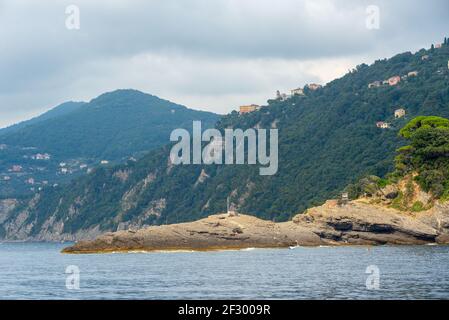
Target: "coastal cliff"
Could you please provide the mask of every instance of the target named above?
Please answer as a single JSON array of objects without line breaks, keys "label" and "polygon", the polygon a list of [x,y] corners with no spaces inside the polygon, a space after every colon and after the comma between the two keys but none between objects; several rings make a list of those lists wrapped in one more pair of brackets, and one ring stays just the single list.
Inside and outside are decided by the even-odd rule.
[{"label": "coastal cliff", "polygon": [[280,223],[262,220],[251,216],[222,214],[210,216],[195,222],[152,227],[135,231],[131,230],[105,234],[91,241],[81,241],[70,247],[64,249],[63,253],[108,253],[113,252],[193,250],[198,251],[255,248],[286,248],[294,246],[349,245],[378,245],[391,244],[398,245],[449,244],[449,205],[437,204],[431,209],[417,213],[405,212],[382,205],[375,205],[363,198],[343,205],[334,200],[327,201],[323,206],[312,208],[303,214],[295,216],[292,221]]}]

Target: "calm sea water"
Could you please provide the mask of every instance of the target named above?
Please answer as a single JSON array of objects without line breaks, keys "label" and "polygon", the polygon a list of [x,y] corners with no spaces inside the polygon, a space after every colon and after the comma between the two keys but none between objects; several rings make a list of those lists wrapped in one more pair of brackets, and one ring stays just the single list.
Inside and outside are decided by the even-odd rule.
[{"label": "calm sea water", "polygon": [[[425,246],[417,247],[376,247],[369,249],[361,247],[328,248],[298,248],[291,250],[254,250],[223,252],[144,253],[91,255],[64,255],[59,253],[64,245],[45,243],[2,243],[0,247],[0,299],[223,299],[440,299],[449,299],[449,247]],[[70,290],[66,288],[66,268],[71,265],[78,266],[80,273],[80,290]],[[380,272],[379,290],[367,290],[367,266],[376,266]]]}]

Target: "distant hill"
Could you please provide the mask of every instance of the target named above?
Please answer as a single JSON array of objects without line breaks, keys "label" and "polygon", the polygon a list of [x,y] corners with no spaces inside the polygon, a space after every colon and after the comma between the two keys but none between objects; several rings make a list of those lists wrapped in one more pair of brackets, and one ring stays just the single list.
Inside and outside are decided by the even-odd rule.
[{"label": "distant hill", "polygon": [[46,120],[51,119],[65,115],[70,113],[78,109],[86,103],[84,102],[74,102],[70,101],[61,104],[44,113],[43,114],[29,120],[23,121],[19,123],[10,126],[2,129],[0,129],[0,135],[15,132],[26,127]]},{"label": "distant hill", "polygon": [[[216,127],[221,130],[228,127],[245,129],[254,127],[279,129],[279,172],[273,176],[260,176],[258,166],[242,165],[187,165],[173,166],[168,162],[170,146],[154,150],[140,160],[112,167],[102,167],[64,187],[46,188],[35,196],[34,201],[20,205],[3,224],[3,236],[33,239],[72,239],[93,236],[102,231],[149,225],[190,221],[226,210],[226,198],[230,197],[232,203],[239,212],[277,221],[284,221],[310,207],[336,196],[349,184],[368,174],[382,176],[391,171],[396,149],[407,143],[397,135],[401,127],[416,116],[425,115],[449,117],[449,44],[441,48],[403,53],[390,59],[380,60],[369,66],[365,64],[358,66],[348,74],[315,91],[306,88],[304,96],[295,96],[284,101],[272,100],[258,111],[243,115],[234,112],[220,119]],[[380,85],[369,88],[370,83],[386,80],[394,76],[402,76],[398,85]],[[406,116],[395,120],[394,111],[401,108],[406,110]],[[382,129],[375,126],[378,121],[388,122],[389,128]]]},{"label": "distant hill", "polygon": [[138,152],[147,151],[169,142],[169,136],[172,129],[191,127],[193,120],[202,120],[206,126],[213,126],[219,116],[212,113],[193,110],[160,98],[134,90],[118,90],[113,92],[106,93],[81,106],[70,112],[25,126],[18,131],[7,133],[0,136],[0,142],[9,145],[27,147],[35,147],[40,150],[47,152],[59,158],[86,157],[102,158],[110,160],[122,159]]},{"label": "distant hill", "polygon": [[[198,111],[134,90],[118,90],[103,94],[88,103],[65,103],[38,117],[0,131],[0,145],[4,145],[0,151],[0,197],[19,196],[47,185],[68,181],[99,165],[101,160],[106,160],[110,164],[123,162],[132,157],[138,158],[149,151],[168,143],[171,131],[177,128],[191,128],[193,120],[201,120],[205,127],[213,127],[219,116],[209,112]],[[20,172],[10,172],[13,165],[22,167]],[[38,154],[48,155],[49,159],[35,159]]]}]

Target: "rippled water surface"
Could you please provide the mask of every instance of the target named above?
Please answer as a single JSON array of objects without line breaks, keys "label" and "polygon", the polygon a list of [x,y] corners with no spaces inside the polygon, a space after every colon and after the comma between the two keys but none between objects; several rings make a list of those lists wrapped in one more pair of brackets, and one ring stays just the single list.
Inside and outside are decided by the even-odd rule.
[{"label": "rippled water surface", "polygon": [[[439,246],[388,247],[298,248],[291,250],[254,250],[219,252],[142,253],[91,255],[65,255],[58,253],[65,245],[45,243],[2,243],[0,247],[0,299],[219,299],[223,298],[250,299],[435,299],[449,299],[449,247]],[[70,290],[66,288],[67,266],[77,266],[80,272],[80,290]],[[376,290],[367,290],[367,266],[376,266],[380,272],[380,288]]]}]

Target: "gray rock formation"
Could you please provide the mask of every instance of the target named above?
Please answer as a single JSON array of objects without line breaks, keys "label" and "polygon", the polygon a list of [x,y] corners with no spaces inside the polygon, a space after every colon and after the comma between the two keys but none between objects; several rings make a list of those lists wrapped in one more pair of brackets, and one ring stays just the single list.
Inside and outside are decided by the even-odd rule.
[{"label": "gray rock formation", "polygon": [[449,244],[449,206],[436,204],[432,209],[417,213],[407,213],[379,205],[375,205],[362,200],[353,201],[346,205],[339,205],[337,201],[331,200],[322,206],[310,209],[305,214],[297,215],[291,222],[275,223],[246,215],[230,216],[226,214],[214,215],[195,222],[146,228],[136,231],[123,231],[105,234],[92,241],[81,241],[71,247],[64,249],[64,253],[87,253],[170,250],[216,250],[253,248],[282,248],[294,246],[343,245],[380,245],[384,244],[407,245],[434,243]]}]

